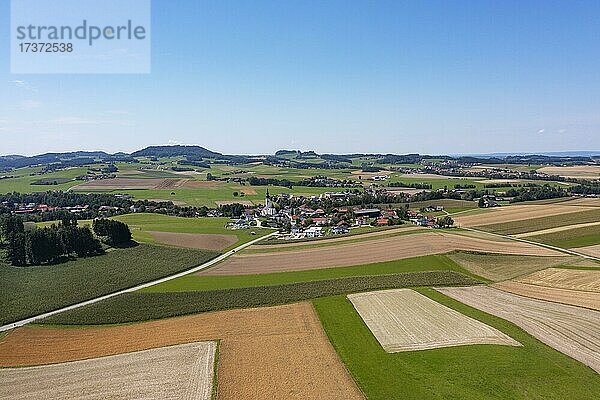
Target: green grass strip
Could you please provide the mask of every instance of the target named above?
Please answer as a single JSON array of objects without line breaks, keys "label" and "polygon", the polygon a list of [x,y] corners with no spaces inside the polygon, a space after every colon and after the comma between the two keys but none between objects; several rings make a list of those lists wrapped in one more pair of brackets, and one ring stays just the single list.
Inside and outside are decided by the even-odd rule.
[{"label": "green grass strip", "polygon": [[567,230],[528,237],[527,239],[559,247],[568,248],[572,248],[588,246],[600,244],[600,225],[595,225],[593,226],[581,227]]}]

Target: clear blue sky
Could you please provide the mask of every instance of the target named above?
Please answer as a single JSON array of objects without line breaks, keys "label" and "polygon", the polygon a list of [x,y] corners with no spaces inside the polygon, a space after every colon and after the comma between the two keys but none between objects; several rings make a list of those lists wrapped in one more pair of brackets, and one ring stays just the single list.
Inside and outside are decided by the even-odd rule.
[{"label": "clear blue sky", "polygon": [[339,153],[355,152],[432,153],[531,152],[577,150],[600,150],[600,1],[505,0],[437,1],[244,1],[154,0],[152,6],[152,73],[148,75],[12,75],[7,57],[9,45],[9,1],[0,1],[0,150],[0,154],[77,150],[131,151],[148,145],[173,143],[196,144],[227,153],[270,153],[283,148]]}]

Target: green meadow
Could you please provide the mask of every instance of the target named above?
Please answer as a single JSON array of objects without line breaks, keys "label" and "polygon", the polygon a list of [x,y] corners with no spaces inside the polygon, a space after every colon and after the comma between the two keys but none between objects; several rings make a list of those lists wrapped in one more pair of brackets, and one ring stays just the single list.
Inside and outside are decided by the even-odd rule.
[{"label": "green meadow", "polygon": [[345,295],[315,299],[313,303],[329,338],[337,352],[356,382],[368,399],[386,400],[395,399],[437,399],[441,400],[452,399],[471,400],[490,399],[555,400],[596,398],[600,390],[600,376],[588,367],[540,342],[515,325],[465,305],[430,289],[418,289],[421,293],[449,307],[498,329],[521,343],[522,347],[491,345],[470,345],[409,352],[389,353],[385,352]]}]

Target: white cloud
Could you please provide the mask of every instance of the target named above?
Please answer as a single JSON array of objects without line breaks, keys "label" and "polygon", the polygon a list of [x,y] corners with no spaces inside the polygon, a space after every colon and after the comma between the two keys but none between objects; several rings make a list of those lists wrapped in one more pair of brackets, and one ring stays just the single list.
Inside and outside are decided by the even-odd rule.
[{"label": "white cloud", "polygon": [[179,141],[178,140],[170,139],[169,139],[167,144],[170,145],[180,145],[183,143]]},{"label": "white cloud", "polygon": [[545,129],[541,129],[537,131],[538,134],[542,134],[545,133]]}]

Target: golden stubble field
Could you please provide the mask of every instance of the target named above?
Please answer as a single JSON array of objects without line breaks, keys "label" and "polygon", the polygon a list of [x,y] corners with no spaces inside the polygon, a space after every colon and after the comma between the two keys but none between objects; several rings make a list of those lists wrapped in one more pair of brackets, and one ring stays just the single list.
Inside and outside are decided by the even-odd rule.
[{"label": "golden stubble field", "polygon": [[413,351],[455,346],[478,344],[492,344],[516,346],[521,346],[518,342],[494,328],[449,308],[411,289],[395,289],[372,292],[352,294],[347,296],[363,320],[377,339],[386,352]]},{"label": "golden stubble field", "polygon": [[440,292],[465,304],[514,323],[542,342],[600,372],[600,311],[529,298],[509,293],[488,286],[474,286],[471,287],[435,288]]},{"label": "golden stubble field", "polygon": [[582,270],[553,268],[549,268],[511,281],[500,282],[493,285],[494,287],[505,291],[523,296],[594,309],[600,311],[600,270]]},{"label": "golden stubble field", "polygon": [[211,400],[216,342],[198,342],[189,344],[158,348],[130,353],[44,366],[0,369],[0,398],[16,400],[35,399],[59,399],[63,400],[78,399],[94,400],[111,399],[156,399]]}]

